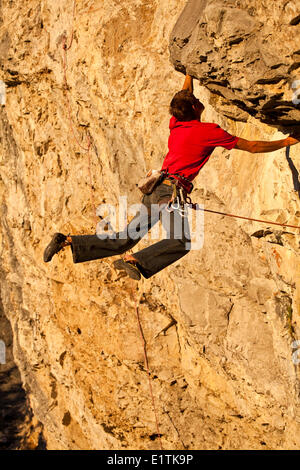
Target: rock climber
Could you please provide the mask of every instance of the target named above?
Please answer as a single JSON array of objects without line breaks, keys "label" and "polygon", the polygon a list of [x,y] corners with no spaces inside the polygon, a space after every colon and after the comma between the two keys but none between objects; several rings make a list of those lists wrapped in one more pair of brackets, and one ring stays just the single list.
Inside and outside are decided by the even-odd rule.
[{"label": "rock climber", "polygon": [[[168,152],[164,159],[161,170],[161,176],[151,193],[143,195],[142,202],[148,211],[139,211],[125,229],[113,238],[100,238],[96,235],[65,235],[61,233],[55,233],[51,241],[44,251],[44,261],[49,262],[55,254],[67,246],[71,246],[74,264],[122,254],[131,249],[141,240],[154,224],[163,219],[162,214],[170,207],[169,202],[174,194],[174,185],[182,190],[186,196],[192,189],[192,181],[209,158],[216,147],[223,147],[228,150],[237,149],[253,153],[263,153],[275,151],[298,143],[300,138],[289,137],[279,140],[270,142],[260,141],[251,141],[231,135],[216,124],[200,121],[205,106],[193,95],[193,77],[187,74],[184,83],[182,90],[176,93],[171,101],[169,110],[171,115],[169,127],[170,131],[168,143]],[[181,215],[179,209],[172,206],[169,215],[166,238],[133,254],[128,254],[114,262],[115,269],[125,271],[127,275],[133,279],[138,280],[143,276],[147,279],[178,260],[189,252],[188,243],[190,239],[189,230],[182,226],[186,218]],[[152,206],[159,208],[155,211],[151,210]],[[138,237],[136,235],[138,226]]]}]

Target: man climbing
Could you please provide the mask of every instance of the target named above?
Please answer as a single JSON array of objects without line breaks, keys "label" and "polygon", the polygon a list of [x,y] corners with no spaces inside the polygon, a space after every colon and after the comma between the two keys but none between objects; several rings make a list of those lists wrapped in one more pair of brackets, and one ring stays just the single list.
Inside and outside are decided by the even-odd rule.
[{"label": "man climbing", "polygon": [[216,147],[220,146],[230,150],[234,148],[252,153],[261,153],[270,152],[299,143],[299,140],[290,136],[284,139],[272,142],[250,141],[230,135],[216,124],[200,121],[205,106],[193,95],[193,79],[190,75],[186,75],[182,90],[175,94],[170,104],[170,134],[168,144],[169,150],[163,162],[160,178],[151,193],[144,196],[142,202],[148,211],[139,211],[133,219],[123,231],[116,234],[115,238],[100,238],[96,235],[75,235],[67,236],[61,233],[55,233],[51,241],[44,251],[44,262],[50,262],[53,256],[66,246],[71,246],[74,263],[96,260],[124,253],[135,246],[142,237],[160,220],[168,220],[166,238],[131,255],[127,254],[124,258],[114,262],[115,268],[126,272],[132,279],[139,280],[142,274],[145,278],[149,278],[188,253],[190,237],[188,228],[184,226],[186,219],[180,211],[180,207],[173,207],[169,214],[169,218],[162,217],[169,208],[169,202],[176,191],[182,191],[185,196],[191,192],[193,186],[191,182],[197,175]]}]

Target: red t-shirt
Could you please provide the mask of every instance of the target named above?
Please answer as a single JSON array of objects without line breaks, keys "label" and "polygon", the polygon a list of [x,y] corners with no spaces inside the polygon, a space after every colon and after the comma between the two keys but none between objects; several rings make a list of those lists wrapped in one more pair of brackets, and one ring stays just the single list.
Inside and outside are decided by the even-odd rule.
[{"label": "red t-shirt", "polygon": [[215,147],[221,146],[229,150],[235,147],[239,137],[232,136],[222,129],[219,125],[212,123],[200,122],[196,120],[186,121],[178,121],[173,115],[169,122],[170,134],[168,142],[169,151],[163,162],[162,170],[166,170],[171,174],[177,173],[191,181],[196,177],[200,170],[210,157]]}]

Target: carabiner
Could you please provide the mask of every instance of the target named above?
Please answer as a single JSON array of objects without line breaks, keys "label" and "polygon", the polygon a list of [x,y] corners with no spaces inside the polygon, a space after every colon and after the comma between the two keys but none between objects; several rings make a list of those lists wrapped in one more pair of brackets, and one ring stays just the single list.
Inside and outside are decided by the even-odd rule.
[{"label": "carabiner", "polygon": [[170,202],[168,202],[167,206],[165,208],[166,211],[170,213],[173,211],[172,206],[171,200]]},{"label": "carabiner", "polygon": [[[173,209],[173,210],[177,210],[180,209],[180,202],[178,197],[178,195],[175,201],[176,202],[173,202],[171,206]],[[176,204],[178,205],[175,205]]]}]

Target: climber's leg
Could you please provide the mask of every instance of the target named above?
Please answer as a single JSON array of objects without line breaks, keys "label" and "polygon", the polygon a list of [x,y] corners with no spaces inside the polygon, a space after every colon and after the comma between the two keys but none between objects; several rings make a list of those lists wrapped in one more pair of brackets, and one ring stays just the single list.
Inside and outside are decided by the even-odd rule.
[{"label": "climber's leg", "polygon": [[71,236],[72,241],[71,245],[74,263],[77,263],[94,260],[121,254],[134,247],[145,235],[154,224],[158,222],[159,218],[159,214],[156,215],[149,212],[145,206],[136,215],[128,225],[125,230],[115,234],[113,239],[109,236],[106,238],[100,238],[96,235],[91,235]]},{"label": "climber's leg", "polygon": [[61,238],[57,241],[54,240],[55,236],[47,247],[44,253],[44,260],[47,262],[51,260],[54,254],[58,252],[69,243],[72,250],[74,263],[77,263],[94,260],[116,255],[121,254],[135,246],[145,235],[151,227],[159,221],[159,216],[158,202],[164,199],[170,199],[172,191],[170,187],[162,183],[155,189],[151,195],[144,196],[142,202],[141,209],[127,226],[124,231],[114,234],[114,238],[108,236],[104,239],[96,235],[72,235],[66,240],[66,235],[60,234]]},{"label": "climber's leg", "polygon": [[175,210],[169,213],[165,210],[162,213],[162,222],[167,232],[167,238],[132,255],[132,261],[136,259],[136,266],[145,278],[149,278],[166,267],[178,260],[189,252],[191,239],[187,217],[181,217],[179,211]]},{"label": "climber's leg", "polygon": [[57,253],[65,246],[70,244],[72,251],[74,263],[77,263],[94,260],[116,255],[121,254],[135,246],[145,235],[153,225],[159,221],[159,212],[151,209],[151,205],[153,197],[148,196],[143,199],[140,209],[132,220],[124,230],[118,233],[113,234],[113,238],[109,233],[104,239],[105,234],[97,235],[72,235],[68,237],[62,234],[55,234],[44,252],[44,261],[48,262],[52,259],[53,255]]},{"label": "climber's leg", "polygon": [[135,260],[134,262],[126,261],[125,258],[120,258],[113,262],[114,268],[118,270],[124,271],[129,277],[135,280],[140,280],[141,276],[141,274],[137,266]]},{"label": "climber's leg", "polygon": [[160,210],[158,206],[160,201],[170,199],[172,192],[172,188],[164,183],[160,183],[155,189],[151,195],[145,195],[142,200],[141,209],[127,226],[125,231],[115,234],[115,239],[110,238],[100,239],[95,235],[71,236],[72,240],[71,246],[73,254],[73,261],[76,263],[109,257],[121,254],[134,247],[159,220],[160,216]]}]

